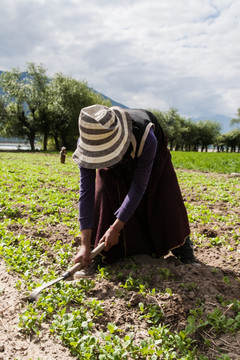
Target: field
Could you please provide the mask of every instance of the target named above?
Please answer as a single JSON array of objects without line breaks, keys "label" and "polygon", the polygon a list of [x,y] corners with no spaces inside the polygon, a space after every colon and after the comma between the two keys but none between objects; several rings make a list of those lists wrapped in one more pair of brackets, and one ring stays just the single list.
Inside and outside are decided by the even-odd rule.
[{"label": "field", "polygon": [[80,243],[80,236],[78,220],[78,203],[79,171],[69,154],[65,164],[61,164],[57,153],[34,153],[0,152],[0,335],[0,360],[49,360],[92,359],[109,360],[133,359],[218,360],[240,360],[240,354],[240,182],[240,154],[172,153],[173,160],[189,216],[191,235],[199,265],[183,265],[171,253],[164,258],[158,259],[143,255],[123,260],[109,267],[102,267],[94,278],[59,282],[43,292],[36,303],[28,303],[29,292],[37,286],[62,274],[72,265],[72,259]]}]

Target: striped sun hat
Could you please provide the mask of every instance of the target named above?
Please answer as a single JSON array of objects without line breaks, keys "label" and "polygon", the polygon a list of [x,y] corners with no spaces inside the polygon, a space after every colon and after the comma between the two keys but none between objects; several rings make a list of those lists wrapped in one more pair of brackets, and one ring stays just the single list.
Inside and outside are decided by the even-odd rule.
[{"label": "striped sun hat", "polygon": [[123,109],[116,107],[109,108],[102,105],[92,105],[81,110],[79,118],[79,129],[80,135],[76,151],[73,154],[74,161],[79,165],[86,168],[93,169],[108,167],[115,165],[120,161],[126,152],[130,143],[130,139],[132,134],[132,121]]}]

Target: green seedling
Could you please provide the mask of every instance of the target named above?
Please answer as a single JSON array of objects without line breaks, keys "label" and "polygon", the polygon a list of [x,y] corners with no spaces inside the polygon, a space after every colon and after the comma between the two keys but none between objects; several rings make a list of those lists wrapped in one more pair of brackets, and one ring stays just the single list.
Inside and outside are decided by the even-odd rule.
[{"label": "green seedling", "polygon": [[143,292],[148,285],[141,279],[137,278],[138,279],[133,278],[131,275],[126,279],[125,284],[122,284],[119,286],[129,291],[132,290],[138,290],[142,292]]},{"label": "green seedling", "polygon": [[110,272],[109,268],[105,267],[100,267],[99,265],[98,269],[98,273],[99,277],[101,277],[103,279],[109,279],[111,275]]},{"label": "green seedling", "polygon": [[224,276],[223,279],[223,280],[226,284],[230,284],[230,280],[228,276]]},{"label": "green seedling", "polygon": [[167,268],[162,268],[158,269],[158,271],[159,275],[162,280],[167,280],[172,279],[174,278],[174,274]]},{"label": "green seedling", "polygon": [[188,290],[189,291],[193,291],[199,289],[199,288],[195,283],[191,283],[187,284],[181,283],[180,286],[184,289]]},{"label": "green seedling", "polygon": [[144,305],[143,303],[139,303],[139,307],[141,314],[140,319],[146,319],[149,324],[154,325],[158,325],[163,318],[163,314],[161,310],[158,305],[154,304],[152,304]]}]

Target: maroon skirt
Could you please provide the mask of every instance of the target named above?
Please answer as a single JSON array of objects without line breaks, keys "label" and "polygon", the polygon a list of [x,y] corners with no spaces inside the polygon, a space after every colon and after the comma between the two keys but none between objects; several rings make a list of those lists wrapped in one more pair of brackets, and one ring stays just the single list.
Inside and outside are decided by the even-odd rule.
[{"label": "maroon skirt", "polygon": [[[153,167],[147,189],[141,201],[134,214],[128,221],[121,232],[118,244],[114,246],[107,252],[103,252],[105,262],[110,264],[121,258],[138,254],[153,254],[158,257],[165,255],[172,249],[176,248],[184,244],[186,238],[190,233],[188,218],[175,171],[173,167],[169,150],[165,147],[159,154],[158,164]],[[110,226],[115,220],[114,212],[120,207],[130,187],[132,178],[132,173],[128,171],[124,172],[119,178],[115,177],[110,169],[101,169],[97,171],[96,179],[94,228],[92,235],[92,245],[96,246],[101,238]]]}]

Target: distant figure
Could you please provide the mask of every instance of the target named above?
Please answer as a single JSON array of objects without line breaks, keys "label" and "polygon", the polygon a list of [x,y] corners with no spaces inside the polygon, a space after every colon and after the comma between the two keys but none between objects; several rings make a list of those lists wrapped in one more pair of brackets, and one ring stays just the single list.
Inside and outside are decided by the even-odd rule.
[{"label": "distant figure", "polygon": [[60,153],[60,159],[61,163],[65,163],[66,155],[67,154],[66,149],[65,147],[62,147]]}]

